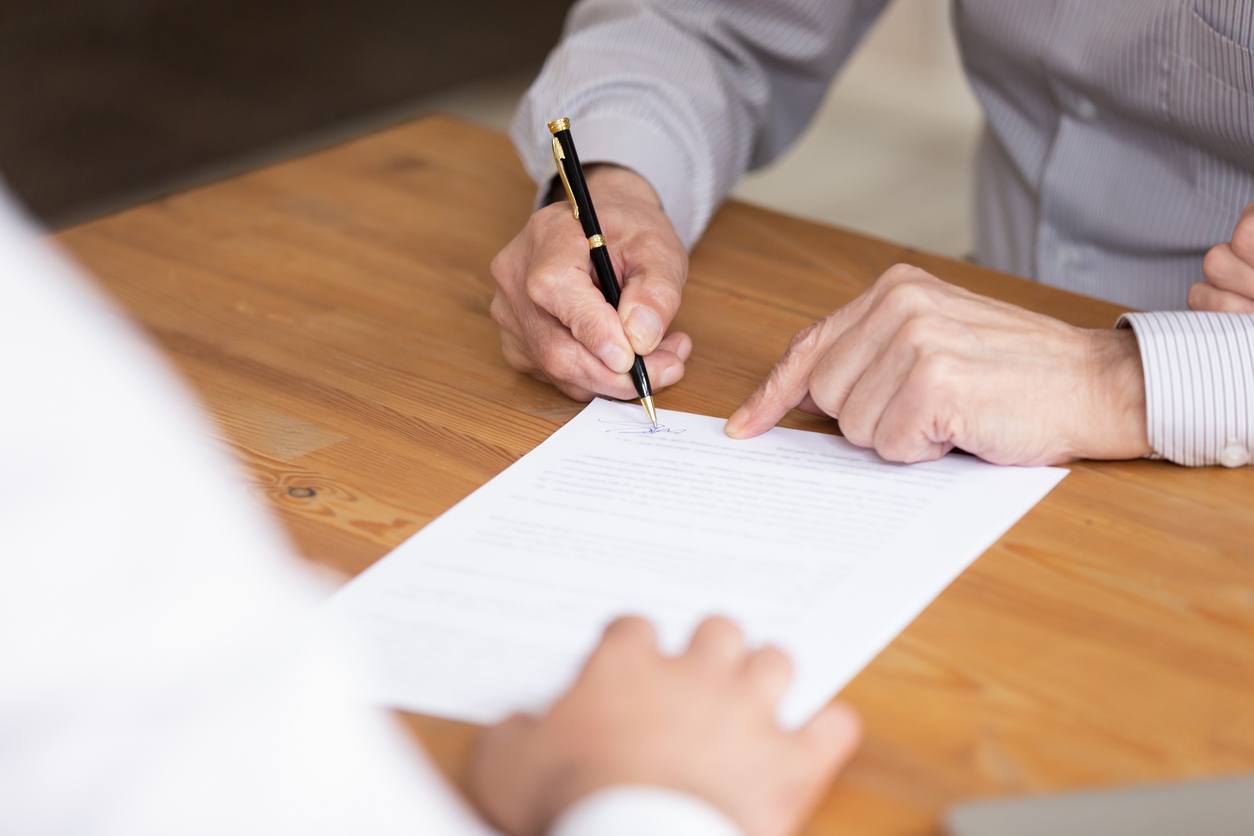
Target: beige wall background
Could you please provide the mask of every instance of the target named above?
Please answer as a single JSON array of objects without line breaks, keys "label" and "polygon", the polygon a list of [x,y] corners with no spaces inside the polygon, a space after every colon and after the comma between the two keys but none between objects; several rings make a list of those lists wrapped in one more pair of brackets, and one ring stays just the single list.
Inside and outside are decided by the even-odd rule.
[{"label": "beige wall background", "polygon": [[[949,21],[949,0],[895,0],[840,74],[808,130],[785,156],[768,168],[748,175],[735,191],[737,197],[797,215],[850,228],[958,258],[970,252],[973,155],[981,124],[979,109],[966,84]],[[443,110],[504,130],[530,77],[513,76],[456,88],[420,103],[419,110]]]}]

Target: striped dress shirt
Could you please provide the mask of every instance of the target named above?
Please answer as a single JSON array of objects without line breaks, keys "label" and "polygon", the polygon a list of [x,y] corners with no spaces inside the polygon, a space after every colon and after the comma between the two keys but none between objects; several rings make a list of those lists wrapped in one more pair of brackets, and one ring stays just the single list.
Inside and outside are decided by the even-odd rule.
[{"label": "striped dress shirt", "polygon": [[[1254,315],[1188,312],[1187,288],[1201,279],[1205,250],[1228,239],[1244,205],[1254,201],[1254,0],[954,0],[953,19],[969,80],[987,116],[977,162],[976,257],[988,266],[1153,313],[1127,313],[1119,322],[1137,334],[1146,378],[1148,435],[1156,454],[1184,465],[1247,465],[1254,449]],[[884,7],[887,0],[584,0],[571,11],[564,36],[521,104],[511,132],[525,165],[539,183],[549,183],[553,171],[545,120],[567,114],[577,122],[581,158],[631,167],[652,183],[682,240],[691,247],[743,172],[775,159],[804,129],[843,62]]]}]

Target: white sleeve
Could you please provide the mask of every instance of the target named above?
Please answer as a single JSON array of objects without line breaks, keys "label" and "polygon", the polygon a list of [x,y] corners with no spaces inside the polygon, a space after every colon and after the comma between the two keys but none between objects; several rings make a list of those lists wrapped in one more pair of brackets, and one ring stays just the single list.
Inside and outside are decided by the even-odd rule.
[{"label": "white sleeve", "polygon": [[581,800],[566,810],[549,831],[549,836],[658,836],[741,836],[742,831],[714,806],[686,793],[655,787],[621,786],[600,791]]},{"label": "white sleeve", "polygon": [[528,172],[540,184],[548,183],[555,173],[546,121],[569,116],[582,162],[612,162],[635,170],[652,184],[682,241],[690,247],[702,233],[712,213],[746,169],[772,161],[803,131],[825,94],[833,75],[886,4],[886,0],[706,0],[583,0],[570,12],[563,40],[550,55],[540,75],[523,99],[510,132]]},{"label": "white sleeve", "polygon": [[[387,713],[368,708],[353,685],[359,679],[339,632],[326,622],[317,604],[325,594],[254,502],[243,478],[211,449],[210,430],[171,375],[119,314],[106,306],[16,219],[0,194],[0,373],[5,395],[0,428],[0,833],[28,836],[194,836],[300,834],[304,836],[399,836],[492,834],[441,778]],[[663,789],[617,788],[596,794],[567,811],[552,833],[567,836],[682,833],[688,836],[733,836],[737,830],[705,802]]]},{"label": "white sleeve", "polygon": [[324,594],[253,500],[251,488],[213,448],[208,427],[170,374],[118,313],[107,307],[20,222],[0,194],[0,489],[0,833],[142,836],[247,834],[321,836],[400,834],[479,834],[489,832],[444,784],[388,714],[368,709],[353,691],[354,676],[335,636],[323,633],[317,607]]},{"label": "white sleeve", "polygon": [[1185,466],[1220,465],[1237,467],[1249,464],[1254,450],[1254,314],[1175,311],[1124,314],[1118,325],[1132,328],[1136,335],[1143,365],[1146,395],[1148,440],[1156,455]]}]

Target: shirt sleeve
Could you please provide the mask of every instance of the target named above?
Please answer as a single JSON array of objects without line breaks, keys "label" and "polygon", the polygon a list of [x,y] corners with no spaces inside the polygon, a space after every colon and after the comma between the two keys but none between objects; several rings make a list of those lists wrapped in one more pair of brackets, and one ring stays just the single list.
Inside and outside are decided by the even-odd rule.
[{"label": "shirt sleeve", "polygon": [[388,714],[368,707],[355,685],[361,678],[350,641],[320,614],[326,592],[300,563],[277,528],[250,500],[252,490],[217,451],[208,428],[170,373],[119,313],[107,306],[13,214],[0,191],[0,297],[0,375],[5,387],[0,426],[0,726],[0,834],[111,836],[299,834],[303,836],[451,834],[482,836],[490,831],[444,782]]},{"label": "shirt sleeve", "polygon": [[741,836],[742,831],[717,809],[708,803],[686,793],[655,787],[622,786],[599,791],[575,803],[562,814],[549,832],[549,836],[638,836],[643,833],[658,836]]},{"label": "shirt sleeve", "polygon": [[551,54],[538,78],[523,99],[510,131],[527,171],[540,184],[548,182],[555,173],[546,121],[569,116],[582,161],[614,163],[633,169],[652,183],[683,242],[690,247],[702,233],[713,212],[746,169],[771,162],[802,132],[820,103],[836,71],[886,4],[886,0],[719,0],[584,0],[571,11],[563,40]]},{"label": "shirt sleeve", "polygon": [[1144,370],[1149,442],[1158,456],[1185,466],[1222,465],[1235,468],[1249,464],[1254,446],[1254,315],[1189,311],[1126,313],[1119,321],[1119,327],[1130,327],[1136,334]]}]

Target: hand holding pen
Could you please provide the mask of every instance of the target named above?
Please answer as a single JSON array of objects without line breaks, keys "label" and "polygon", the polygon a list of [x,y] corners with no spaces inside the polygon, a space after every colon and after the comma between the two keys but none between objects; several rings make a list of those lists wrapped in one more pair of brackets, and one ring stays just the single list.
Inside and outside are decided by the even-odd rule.
[{"label": "hand holding pen", "polygon": [[[563,118],[547,123],[553,137],[552,146],[555,165],[570,202],[574,218],[579,221],[588,241],[591,261],[605,300],[617,310],[620,305],[621,289],[575,147],[568,118]],[[635,390],[652,425],[658,426],[651,385],[642,356],[635,354],[630,372]]]},{"label": "hand holding pen", "polygon": [[615,266],[623,284],[619,311],[606,302],[592,266],[589,244],[567,201],[565,189],[556,178],[559,201],[534,213],[522,231],[493,260],[492,271],[498,286],[491,313],[501,329],[504,358],[516,369],[550,381],[570,397],[585,401],[598,394],[625,400],[640,397],[629,374],[636,354],[641,354],[653,390],[660,390],[680,380],[693,343],[685,333],[664,333],[677,310],[687,269],[687,255],[650,184],[634,172],[614,166],[589,166],[585,173]]}]

